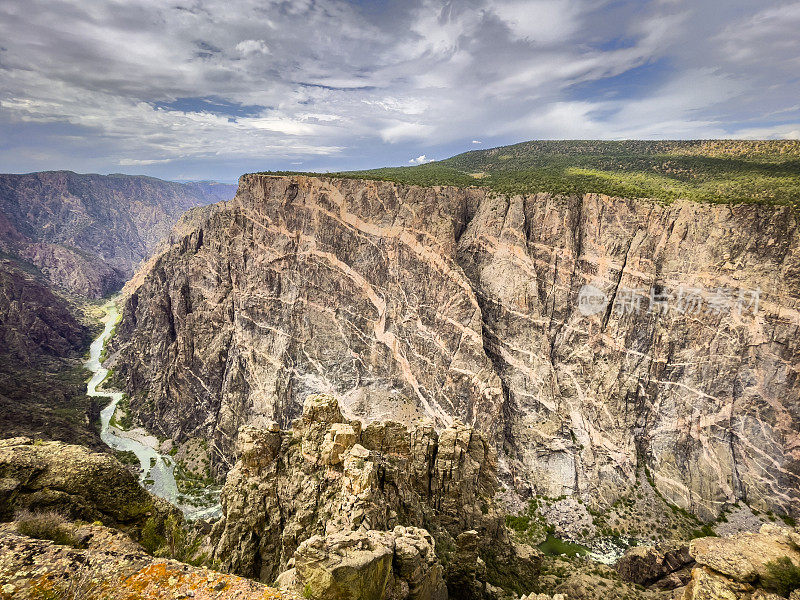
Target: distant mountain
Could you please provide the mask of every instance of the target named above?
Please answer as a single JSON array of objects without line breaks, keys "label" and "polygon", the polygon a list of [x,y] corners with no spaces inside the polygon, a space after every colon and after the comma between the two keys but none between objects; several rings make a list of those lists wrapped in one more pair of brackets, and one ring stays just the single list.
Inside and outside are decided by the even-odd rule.
[{"label": "distant mountain", "polygon": [[238,185],[225,183],[209,180],[205,181],[176,181],[188,188],[195,189],[200,194],[214,199],[213,202],[230,200],[236,193]]},{"label": "distant mountain", "polygon": [[450,158],[414,167],[395,167],[329,174],[335,177],[378,179],[425,186],[444,185],[485,187],[504,194],[545,192],[563,194],[601,193],[605,195],[632,198],[651,198],[668,201],[682,198],[702,202],[786,204],[800,205],[800,140],[749,141],[745,140],[618,141],[562,140],[558,141],[533,141],[490,149],[470,151]]},{"label": "distant mountain", "polygon": [[183,212],[191,208],[230,199],[235,195],[236,186],[209,181],[185,183],[171,182],[145,176],[80,174],[68,171],[0,175],[0,250],[32,264],[40,270],[50,282],[67,291],[89,298],[100,298],[119,289],[168,232]]}]

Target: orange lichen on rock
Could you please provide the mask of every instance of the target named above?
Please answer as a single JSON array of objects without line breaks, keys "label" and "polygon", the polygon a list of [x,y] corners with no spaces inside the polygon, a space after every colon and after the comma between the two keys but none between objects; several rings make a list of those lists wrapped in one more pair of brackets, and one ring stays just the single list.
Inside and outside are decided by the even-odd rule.
[{"label": "orange lichen on rock", "polygon": [[115,600],[137,600],[141,598],[148,600],[172,600],[176,598],[192,598],[199,600],[223,599],[228,600],[279,600],[293,598],[291,596],[250,580],[205,569],[199,569],[171,561],[166,561],[147,565],[134,574],[120,582],[115,593],[111,597]]},{"label": "orange lichen on rock", "polygon": [[92,535],[85,548],[74,548],[19,535],[7,524],[0,527],[0,600],[50,600],[57,598],[88,600],[179,600],[192,598],[198,600],[294,600],[298,597],[237,576],[196,567],[173,560],[153,558],[123,534],[98,526],[91,526]]}]

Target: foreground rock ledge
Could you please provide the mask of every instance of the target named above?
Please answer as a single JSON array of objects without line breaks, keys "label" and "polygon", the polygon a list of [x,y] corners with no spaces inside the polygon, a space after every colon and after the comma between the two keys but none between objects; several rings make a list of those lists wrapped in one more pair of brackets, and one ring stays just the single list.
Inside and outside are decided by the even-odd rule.
[{"label": "foreground rock ledge", "polygon": [[[726,538],[707,537],[693,540],[690,545],[690,552],[698,566],[693,570],[691,582],[687,585],[683,600],[775,600],[779,598],[770,587],[772,578],[767,564],[786,559],[796,568],[800,569],[800,535],[797,531],[773,525],[763,525],[759,533],[742,533]],[[792,600],[800,600],[800,590],[795,590],[791,596]]]},{"label": "foreground rock ledge", "polygon": [[87,549],[76,549],[18,535],[6,526],[0,530],[0,598],[18,600],[41,600],[55,598],[90,600],[176,600],[192,598],[196,600],[297,600],[301,597],[288,592],[281,592],[258,583],[235,576],[195,567],[171,560],[153,558],[124,534],[99,526],[83,526],[80,533],[91,538]]},{"label": "foreground rock ledge", "polygon": [[106,525],[128,531],[135,539],[148,518],[162,520],[171,514],[178,515],[178,510],[167,502],[144,489],[136,477],[111,454],[91,451],[85,447],[57,442],[35,441],[25,437],[0,440],[0,521],[10,521],[18,510],[44,511],[53,510],[72,520],[99,521]]}]

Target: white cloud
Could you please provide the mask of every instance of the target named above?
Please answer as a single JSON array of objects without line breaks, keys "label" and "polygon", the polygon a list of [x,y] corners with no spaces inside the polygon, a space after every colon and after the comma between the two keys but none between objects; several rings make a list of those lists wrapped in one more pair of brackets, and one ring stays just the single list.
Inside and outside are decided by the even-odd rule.
[{"label": "white cloud", "polygon": [[472,140],[471,144],[482,144],[482,141],[478,140]]},{"label": "white cloud", "polygon": [[429,135],[433,128],[432,126],[416,122],[394,121],[393,123],[381,129],[380,132],[381,138],[388,143],[395,143],[410,140],[420,140],[424,139]]},{"label": "white cloud", "polygon": [[434,159],[428,159],[426,155],[424,154],[423,154],[415,158],[410,159],[408,162],[411,164],[419,165],[431,162],[434,162]]},{"label": "white cloud", "polygon": [[243,55],[262,54],[269,54],[269,48],[264,40],[256,40],[250,39],[248,40],[244,40],[238,43],[235,47],[236,50]]},{"label": "white cloud", "polygon": [[290,118],[249,118],[247,119],[241,119],[237,122],[244,127],[248,127],[295,136],[304,136],[314,135],[320,129],[312,124],[307,123]]},{"label": "white cloud", "polygon": [[753,62],[763,66],[765,60],[770,58],[774,59],[788,58],[787,64],[797,67],[800,63],[800,36],[796,35],[800,27],[800,2],[791,2],[774,7],[769,7],[755,14],[734,23],[724,29],[717,37],[717,41],[722,43],[729,59],[742,62]]},{"label": "white cloud", "polygon": [[508,25],[514,35],[518,38],[541,44],[552,44],[562,41],[572,35],[578,28],[578,18],[582,2],[575,0],[505,0],[492,3],[491,10]]},{"label": "white cloud", "polygon": [[172,162],[173,159],[136,159],[124,158],[119,160],[117,164],[121,166],[138,166],[158,164]]},{"label": "white cloud", "polygon": [[766,127],[760,127],[744,128],[733,131],[729,137],[741,139],[779,139],[800,140],[800,122],[787,125],[781,125]]}]

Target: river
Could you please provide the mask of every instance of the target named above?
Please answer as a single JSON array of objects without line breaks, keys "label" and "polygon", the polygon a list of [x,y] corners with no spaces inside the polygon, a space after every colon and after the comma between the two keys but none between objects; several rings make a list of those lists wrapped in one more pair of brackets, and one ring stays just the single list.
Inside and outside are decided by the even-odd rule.
[{"label": "river", "polygon": [[104,307],[106,313],[102,320],[105,326],[103,332],[91,343],[89,360],[84,364],[93,374],[87,386],[87,395],[91,397],[108,398],[110,403],[101,411],[101,440],[115,450],[134,452],[140,464],[140,482],[145,488],[180,508],[188,520],[217,516],[220,511],[219,505],[215,504],[209,507],[198,507],[184,501],[184,497],[180,493],[175,479],[173,458],[158,453],[159,442],[157,438],[149,434],[143,429],[137,428],[126,431],[110,425],[110,423],[119,402],[123,396],[122,392],[97,388],[108,376],[108,370],[101,365],[100,358],[105,344],[111,336],[119,314],[115,301],[111,301]]}]

